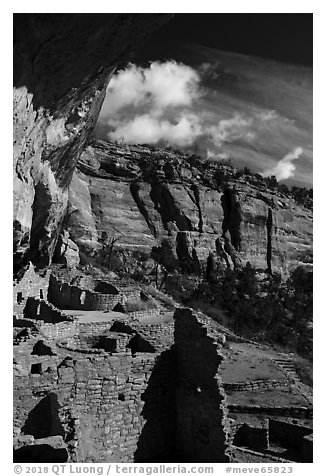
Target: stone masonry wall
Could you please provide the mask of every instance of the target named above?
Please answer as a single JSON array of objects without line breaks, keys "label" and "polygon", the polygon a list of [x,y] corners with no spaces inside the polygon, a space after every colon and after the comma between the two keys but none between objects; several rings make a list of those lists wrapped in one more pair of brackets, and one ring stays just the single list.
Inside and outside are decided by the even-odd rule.
[{"label": "stone masonry wall", "polygon": [[291,463],[291,461],[281,458],[276,457],[269,454],[265,454],[255,451],[247,449],[234,446],[232,449],[232,456],[231,463],[263,463],[266,465],[270,463]]},{"label": "stone masonry wall", "polygon": [[136,288],[132,289],[126,289],[122,287],[122,289],[121,290],[126,301],[139,301],[141,298],[141,290]]},{"label": "stone masonry wall", "polygon": [[118,461],[125,462],[149,460],[155,458],[168,459],[170,454],[173,450],[174,434],[174,414],[173,395],[168,392],[164,393],[165,388],[171,383],[170,373],[171,369],[169,364],[159,371],[160,375],[156,386],[154,381],[159,357],[152,355],[142,355],[138,357],[124,356],[96,356],[91,361],[88,357],[83,361],[78,361],[75,370],[75,406],[80,416],[80,432],[78,450],[78,461]]},{"label": "stone masonry wall", "polygon": [[239,392],[240,391],[256,390],[263,389],[261,390],[281,388],[287,385],[288,381],[287,379],[279,380],[267,380],[261,379],[259,380],[255,380],[247,382],[229,383],[223,383],[224,389],[227,391],[235,391]]},{"label": "stone masonry wall", "polygon": [[[14,347],[15,370],[14,389],[14,435],[25,434],[39,439],[62,434],[69,453],[69,461],[88,462],[143,462],[156,460],[170,461],[174,454],[176,413],[175,396],[175,354],[170,342],[160,346],[159,352],[152,353],[140,352],[132,356],[129,349],[118,348],[116,353],[84,348],[82,353],[79,348],[67,348],[61,342],[76,344],[75,337],[84,335],[92,337],[95,330],[99,334],[109,330],[112,323],[85,324],[67,323],[51,324],[45,323],[36,327],[42,334],[31,334],[29,338],[18,342]],[[48,351],[44,353],[35,353],[35,345],[41,340]],[[122,333],[116,333],[122,344],[133,336],[126,334],[124,341]],[[58,331],[45,335],[44,329],[58,329]],[[152,329],[151,333],[159,332],[158,327],[156,331]],[[66,327],[66,332],[61,331]]]},{"label": "stone masonry wall", "polygon": [[156,348],[159,352],[163,352],[165,350],[169,347],[173,345],[174,341],[174,322],[147,325],[140,322],[133,322],[132,327],[143,337]]},{"label": "stone masonry wall", "polygon": [[313,418],[313,411],[312,407],[292,406],[288,407],[280,406],[274,406],[252,405],[245,405],[229,404],[228,407],[230,412],[235,413],[260,414],[275,416],[309,419]]},{"label": "stone masonry wall", "polygon": [[52,275],[50,279],[48,297],[49,301],[59,308],[62,309],[89,310],[112,310],[118,302],[123,302],[123,294],[105,294],[83,289],[77,286],[73,286],[67,283],[62,282],[58,280]]},{"label": "stone masonry wall", "polygon": [[[265,451],[268,441],[268,427],[244,426],[233,442],[227,412],[241,411],[273,415],[284,414],[284,409],[229,405],[227,410],[224,391],[219,376],[219,367],[222,362],[220,333],[191,309],[176,309],[173,322],[148,325],[131,319],[95,323],[60,322],[55,324],[36,320],[34,328],[16,339],[14,347],[14,436],[32,435],[35,439],[62,436],[71,462],[151,462],[158,461],[209,462],[246,461],[250,456],[243,447],[248,445],[253,452],[253,460],[266,462],[266,455],[254,452]],[[298,416],[307,417],[311,410],[303,407],[292,407],[286,411],[294,418]],[[283,431],[283,422],[270,424],[271,437],[276,439],[276,433]],[[309,435],[309,430],[299,428],[298,441],[302,446],[305,435]],[[286,426],[285,430],[291,435],[292,427]]]},{"label": "stone masonry wall", "polygon": [[28,269],[20,281],[15,281],[13,285],[13,304],[13,311],[16,316],[21,317],[23,316],[24,309],[28,298],[31,297],[46,299],[48,291],[49,281],[50,275],[50,271],[48,271],[42,276],[36,273],[32,264],[31,263]]},{"label": "stone masonry wall", "polygon": [[48,323],[41,322],[36,325],[37,329],[39,330],[40,334],[47,338],[52,339],[59,339],[71,337],[75,335],[79,331],[78,323],[70,321],[65,322],[61,322],[55,325]]},{"label": "stone masonry wall", "polygon": [[218,369],[222,359],[218,351],[218,344],[209,334],[198,316],[189,309],[177,309],[174,316],[175,320],[175,341],[177,364],[177,386],[176,393],[177,415],[177,428],[176,441],[177,453],[181,461],[202,462],[225,462],[230,461],[227,452],[227,436],[225,395],[218,374]]},{"label": "stone masonry wall", "polygon": [[152,317],[156,317],[160,315],[160,309],[147,309],[149,310],[137,311],[129,312],[128,315],[133,318],[138,320],[141,321],[144,319]]}]

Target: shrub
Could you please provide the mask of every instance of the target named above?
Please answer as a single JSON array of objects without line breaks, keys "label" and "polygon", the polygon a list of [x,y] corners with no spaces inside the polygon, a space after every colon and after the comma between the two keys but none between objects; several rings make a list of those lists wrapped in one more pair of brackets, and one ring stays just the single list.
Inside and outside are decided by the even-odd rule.
[{"label": "shrub", "polygon": [[311,387],[313,387],[313,374],[312,363],[305,359],[298,357],[296,357],[293,361],[297,373],[303,383]]},{"label": "shrub", "polygon": [[157,308],[157,306],[154,302],[149,300],[150,301],[128,301],[124,304],[126,311],[127,312],[146,311],[146,310],[155,309]]}]

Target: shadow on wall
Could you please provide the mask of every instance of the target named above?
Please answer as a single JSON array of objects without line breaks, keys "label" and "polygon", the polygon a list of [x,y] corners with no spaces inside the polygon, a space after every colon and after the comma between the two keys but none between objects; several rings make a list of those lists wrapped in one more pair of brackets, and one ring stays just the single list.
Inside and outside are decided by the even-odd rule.
[{"label": "shadow on wall", "polygon": [[131,335],[136,334],[136,332],[132,327],[125,323],[121,321],[114,321],[110,329],[111,332],[123,333]]},{"label": "shadow on wall", "polygon": [[177,429],[176,444],[178,457],[184,462],[216,462],[221,463],[228,462],[226,433],[224,425],[227,410],[224,399],[225,395],[219,379],[218,373],[222,358],[218,350],[218,345],[213,336],[209,336],[205,326],[191,309],[180,309],[174,313],[175,325],[175,338],[177,369],[176,401],[177,409]]},{"label": "shadow on wall", "polygon": [[25,446],[14,451],[13,456],[13,463],[61,463],[67,462],[68,458],[68,454],[65,448],[56,449],[51,446],[46,444],[40,445],[33,445]]},{"label": "shadow on wall", "polygon": [[139,334],[135,334],[130,340],[127,346],[126,347],[130,349],[133,356],[135,356],[137,352],[143,353],[141,352],[148,353],[153,353],[157,352],[153,345],[141,336]]},{"label": "shadow on wall", "polygon": [[114,286],[109,283],[102,281],[98,281],[95,286],[94,288],[94,292],[96,292],[104,294],[116,295],[119,294],[119,290]]},{"label": "shadow on wall", "polygon": [[48,323],[55,324],[60,322],[64,322],[69,320],[67,316],[61,313],[59,309],[54,308],[54,306],[46,302],[36,298],[32,297],[28,297],[24,311],[24,318],[36,320],[41,320]]},{"label": "shadow on wall", "polygon": [[143,462],[170,462],[175,460],[176,413],[175,392],[175,382],[176,378],[175,371],[175,351],[173,345],[171,348],[163,352],[157,359],[146,389],[142,395],[142,399],[145,403],[141,415],[146,421],[139,438],[136,451],[134,455],[134,462],[138,463]]},{"label": "shadow on wall", "polygon": [[64,438],[66,436],[59,417],[59,412],[60,406],[57,400],[57,395],[54,393],[50,393],[40,401],[31,411],[22,429],[22,433],[26,435],[32,435],[36,439],[47,438],[45,437],[60,435]]},{"label": "shadow on wall", "polygon": [[52,350],[50,346],[46,345],[43,340],[40,340],[34,345],[33,350],[31,355],[45,356],[46,355],[52,356],[56,355]]}]

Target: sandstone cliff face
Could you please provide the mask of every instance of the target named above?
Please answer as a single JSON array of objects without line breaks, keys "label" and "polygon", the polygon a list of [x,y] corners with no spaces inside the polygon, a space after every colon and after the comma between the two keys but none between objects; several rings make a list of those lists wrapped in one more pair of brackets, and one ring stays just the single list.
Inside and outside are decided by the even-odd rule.
[{"label": "sandstone cliff face", "polygon": [[[297,205],[291,196],[267,188],[263,180],[238,174],[230,167],[185,156],[167,149],[156,150],[146,146],[128,146],[98,141],[93,141],[82,154],[69,189],[67,224],[71,239],[83,250],[89,252],[101,246],[103,233],[107,236],[119,236],[119,247],[130,249],[140,249],[150,254],[152,247],[164,243],[163,249],[169,249],[185,272],[196,272],[211,253],[225,261],[227,266],[236,266],[249,262],[259,268],[276,270],[286,273],[298,264],[311,262],[312,246],[312,211]],[[172,246],[165,246],[167,242]]]},{"label": "sandstone cliff face", "polygon": [[66,210],[69,186],[73,171],[87,139],[97,120],[108,82],[117,65],[128,57],[128,53],[153,30],[168,19],[170,15],[146,14],[14,14],[14,25],[14,254],[15,268],[19,269],[29,259],[39,266],[47,265],[53,254],[62,218]]}]

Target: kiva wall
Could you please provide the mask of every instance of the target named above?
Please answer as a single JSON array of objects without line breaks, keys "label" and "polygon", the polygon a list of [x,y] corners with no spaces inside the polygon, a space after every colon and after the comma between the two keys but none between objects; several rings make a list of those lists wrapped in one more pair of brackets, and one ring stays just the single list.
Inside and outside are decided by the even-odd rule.
[{"label": "kiva wall", "polygon": [[83,289],[58,280],[51,274],[49,285],[48,296],[48,300],[60,309],[64,309],[85,310],[89,311],[94,310],[112,310],[118,302],[123,302],[123,296],[121,293],[111,294],[96,292]]}]

